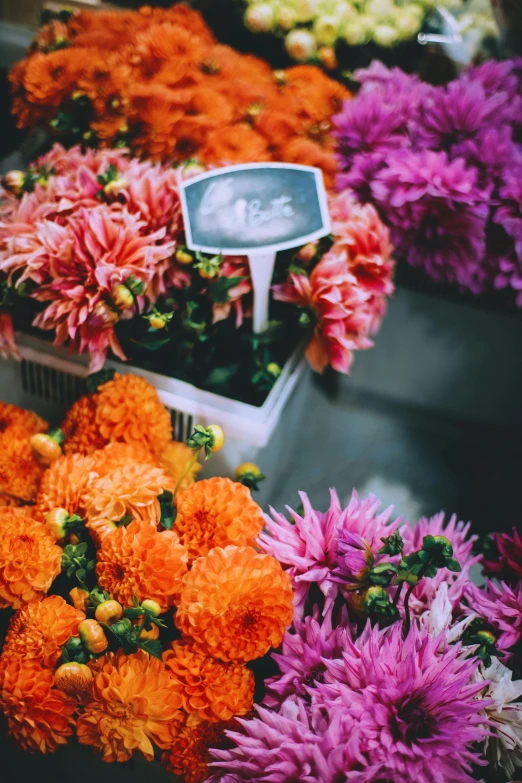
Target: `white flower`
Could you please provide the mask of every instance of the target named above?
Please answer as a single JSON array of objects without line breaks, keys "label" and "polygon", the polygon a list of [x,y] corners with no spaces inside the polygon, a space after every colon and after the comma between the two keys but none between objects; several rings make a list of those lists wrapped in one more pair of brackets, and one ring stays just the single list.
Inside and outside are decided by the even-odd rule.
[{"label": "white flower", "polygon": [[475,614],[470,614],[457,623],[453,624],[453,614],[452,605],[448,593],[448,584],[444,581],[438,587],[434,597],[431,602],[428,609],[420,616],[420,624],[425,627],[430,635],[435,638],[445,633],[445,639],[446,643],[453,643],[459,640],[466,628],[476,616]]},{"label": "white flower", "polygon": [[274,22],[274,11],[271,5],[267,3],[261,3],[263,4],[253,5],[248,8],[245,14],[244,20],[247,27],[254,32],[268,32],[272,29]]},{"label": "white flower", "polygon": [[339,21],[333,16],[321,16],[316,19],[313,30],[317,43],[321,45],[334,45],[339,35]]},{"label": "white flower", "polygon": [[522,768],[522,703],[515,701],[522,696],[522,680],[512,681],[512,671],[502,664],[499,660],[495,658],[491,666],[481,672],[483,677],[489,684],[483,694],[483,698],[492,700],[492,704],[485,709],[494,736],[486,739],[485,750],[488,750],[492,763],[504,769],[510,781],[517,768]]},{"label": "white flower", "polygon": [[277,24],[281,29],[286,31],[290,30],[295,26],[296,22],[296,16],[295,12],[291,7],[286,5],[282,5],[277,11]]},{"label": "white flower", "polygon": [[296,29],[288,34],[285,41],[285,45],[289,55],[297,61],[304,62],[312,58],[316,52],[316,43],[313,35],[305,30],[301,29]]},{"label": "white flower", "polygon": [[344,37],[347,43],[352,46],[364,44],[369,39],[371,30],[373,23],[370,17],[365,16],[361,14],[362,15],[357,15],[351,20],[345,23],[344,28]]},{"label": "white flower", "polygon": [[381,24],[374,27],[373,38],[374,42],[380,46],[385,47],[390,47],[395,45],[399,39],[399,35],[397,29],[393,26],[389,24]]}]

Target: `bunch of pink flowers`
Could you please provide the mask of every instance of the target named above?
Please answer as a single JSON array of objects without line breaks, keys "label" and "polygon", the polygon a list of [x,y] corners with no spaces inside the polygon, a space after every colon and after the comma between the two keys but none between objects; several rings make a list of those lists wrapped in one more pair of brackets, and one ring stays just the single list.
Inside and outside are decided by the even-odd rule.
[{"label": "bunch of pink flowers", "polygon": [[[121,333],[128,322],[145,318],[150,331],[161,330],[166,339],[182,339],[185,322],[207,339],[212,326],[230,318],[238,330],[252,314],[252,286],[247,257],[207,257],[186,250],[179,195],[179,179],[204,170],[197,163],[175,168],[129,157],[126,150],[65,149],[57,144],[25,172],[11,172],[4,178],[5,198],[0,211],[0,283],[3,287],[4,312],[0,313],[1,349],[15,351],[9,305],[21,306],[30,299],[34,306],[31,316],[34,327],[51,332],[57,345],[67,345],[71,351],[90,354],[92,371],[100,369],[109,351],[124,361],[134,340],[129,340],[122,348]],[[386,299],[392,292],[393,261],[389,233],[372,206],[361,206],[348,192],[330,197],[334,238],[308,245],[280,258],[273,298],[294,306],[280,306],[281,320],[291,322],[309,338],[307,356],[314,370],[321,371],[328,365],[341,372],[349,372],[354,350],[369,348],[386,308]],[[198,306],[200,324],[190,316]]]},{"label": "bunch of pink flowers", "polygon": [[[362,499],[354,492],[344,508],[334,490],[326,513],[314,509],[304,492],[300,512],[289,509],[287,516],[272,510],[259,541],[262,550],[276,557],[291,576],[295,599],[294,624],[285,636],[281,652],[273,655],[280,672],[268,681],[264,700],[253,719],[239,719],[240,730],[227,733],[233,744],[229,750],[214,750],[215,783],[243,783],[255,781],[322,783],[376,783],[472,783],[479,780],[506,781],[519,780],[522,767],[522,685],[517,654],[522,638],[522,581],[487,583],[481,588],[472,583],[469,570],[481,560],[472,551],[477,542],[469,527],[454,516],[446,523],[443,513],[411,524],[391,519],[392,507],[381,512],[375,496]],[[501,559],[503,538],[497,536]],[[511,562],[511,573],[522,565]],[[495,571],[490,559],[486,567]]]}]

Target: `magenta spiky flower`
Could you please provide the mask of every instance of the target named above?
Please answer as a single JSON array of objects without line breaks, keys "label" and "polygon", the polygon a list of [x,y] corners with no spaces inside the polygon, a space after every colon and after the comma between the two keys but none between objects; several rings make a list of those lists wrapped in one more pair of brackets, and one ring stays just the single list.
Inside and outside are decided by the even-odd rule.
[{"label": "magenta spiky flower", "polygon": [[488,580],[484,589],[480,588],[470,582],[467,586],[465,595],[470,609],[492,626],[497,629],[500,635],[496,642],[497,648],[501,651],[509,651],[518,643],[522,636],[522,580],[513,588],[502,582],[498,586],[493,582]]},{"label": "magenta spiky flower", "polygon": [[271,509],[272,517],[266,517],[265,531],[260,534],[259,541],[262,550],[276,557],[293,579],[295,615],[302,618],[308,596],[314,584],[324,596],[324,614],[331,609],[340,590],[339,581],[334,574],[339,564],[339,542],[347,531],[363,537],[374,553],[381,547],[381,538],[394,532],[398,523],[389,524],[392,507],[378,514],[380,503],[373,495],[361,500],[354,490],[348,505],[342,510],[336,491],[331,489],[331,502],[327,512],[323,513],[313,509],[305,492],[300,494],[303,505],[303,516],[288,508],[291,520]]},{"label": "magenta spiky flower", "polygon": [[317,686],[331,715],[344,712],[357,722],[360,732],[358,737],[360,758],[374,770],[374,780],[409,781],[413,783],[430,783],[448,781],[471,783],[472,764],[480,763],[473,747],[473,743],[483,741],[487,730],[481,712],[483,705],[476,697],[483,687],[483,683],[470,684],[470,679],[479,662],[455,645],[440,649],[440,639],[432,639],[425,630],[412,629],[404,640],[402,625],[398,623],[384,631],[368,626],[356,642],[348,641],[341,660],[326,662],[326,682]]},{"label": "magenta spiky flower", "polygon": [[340,657],[346,643],[346,639],[350,637],[350,630],[347,624],[332,629],[329,615],[322,623],[315,617],[309,616],[303,621],[295,619],[295,632],[287,631],[283,640],[281,653],[271,655],[279,667],[280,673],[266,682],[267,692],[264,702],[267,706],[276,707],[282,704],[289,697],[299,697],[306,700],[309,696],[309,689],[317,683],[323,681],[326,668],[326,661]]}]

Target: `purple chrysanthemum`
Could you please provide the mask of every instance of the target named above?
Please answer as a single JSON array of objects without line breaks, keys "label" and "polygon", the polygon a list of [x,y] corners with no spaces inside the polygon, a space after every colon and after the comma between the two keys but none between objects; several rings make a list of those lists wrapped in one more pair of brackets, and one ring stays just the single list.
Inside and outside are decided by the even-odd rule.
[{"label": "purple chrysanthemum", "polygon": [[251,720],[237,719],[243,729],[243,733],[235,732],[227,732],[229,738],[236,742],[236,746],[228,750],[212,750],[212,754],[218,761],[212,764],[220,770],[206,783],[243,783],[243,781],[257,781],[265,783],[288,783],[292,781],[306,783],[327,783],[327,779],[320,776],[317,767],[316,758],[322,755],[320,750],[321,738],[303,702],[285,702],[280,713],[259,707],[255,707],[259,716]]},{"label": "purple chrysanthemum", "polygon": [[504,92],[487,95],[482,85],[477,81],[466,81],[462,79],[450,83],[445,90],[439,92],[439,100],[434,102],[423,118],[423,123],[417,127],[418,135],[416,142],[431,149],[449,150],[453,144],[466,139],[474,138],[477,133],[489,127],[494,127],[500,123],[511,119],[509,96]]},{"label": "purple chrysanthemum", "polygon": [[329,618],[325,618],[321,624],[317,618],[309,616],[303,621],[295,620],[295,632],[287,631],[283,640],[281,653],[271,655],[279,667],[281,673],[266,682],[268,692],[263,702],[270,707],[277,707],[288,698],[300,697],[306,699],[310,687],[323,680],[327,660],[339,658],[350,635],[348,624],[332,628]]},{"label": "purple chrysanthemum", "polygon": [[338,141],[339,151],[347,162],[351,162],[356,155],[364,152],[369,153],[387,153],[392,149],[408,147],[408,141],[405,135],[407,116],[404,105],[397,101],[393,105],[383,103],[383,96],[377,90],[361,94],[357,101],[345,103],[342,112],[336,119],[338,129],[334,134]]},{"label": "purple chrysanthemum", "polygon": [[439,640],[433,640],[423,631],[412,630],[404,642],[400,624],[384,631],[367,628],[356,642],[347,641],[342,659],[326,661],[326,683],[317,682],[310,690],[310,702],[292,698],[286,700],[278,712],[257,707],[258,716],[252,720],[239,719],[243,733],[227,733],[236,745],[231,750],[213,750],[219,771],[211,783],[245,783],[252,780],[261,783],[374,783],[472,783],[471,766],[482,762],[471,746],[485,739],[487,732],[483,708],[490,703],[476,698],[484,688],[484,681],[470,682],[478,661],[464,656],[458,644],[439,652]]},{"label": "purple chrysanthemum", "polygon": [[467,167],[473,167],[478,173],[478,184],[483,189],[501,186],[507,171],[511,168],[520,164],[519,148],[513,143],[511,127],[501,125],[498,127],[488,127],[477,132],[473,137],[462,140],[452,145],[450,152],[451,158],[463,158]]},{"label": "purple chrysanthemum", "polygon": [[425,266],[435,280],[449,280],[473,289],[477,286],[477,271],[485,251],[485,233],[488,211],[483,194],[477,186],[477,173],[475,169],[466,167],[462,159],[448,160],[446,153],[427,151],[419,152],[404,151],[390,159],[388,167],[379,171],[372,185],[372,193],[381,213],[392,228],[392,240],[413,266]]},{"label": "purple chrysanthemum", "polygon": [[522,60],[513,60],[500,63],[489,61],[464,73],[448,85],[439,87],[423,84],[418,78],[376,63],[355,74],[362,88],[336,118],[340,172],[336,180],[339,188],[350,188],[362,201],[375,204],[383,220],[392,228],[392,242],[410,264],[423,269],[436,281],[453,283],[478,295],[489,289],[513,289],[517,303],[522,307],[522,214],[520,189],[522,160]]},{"label": "purple chrysanthemum", "polygon": [[481,617],[499,631],[500,635],[497,641],[497,648],[501,651],[506,652],[512,649],[520,640],[522,636],[522,580],[513,589],[501,581],[499,586],[488,580],[485,588],[480,588],[470,582],[466,589],[465,595],[471,610]]},{"label": "purple chrysanthemum", "polygon": [[341,660],[327,662],[326,684],[316,686],[330,714],[337,712],[350,715],[358,726],[358,749],[361,760],[376,771],[373,779],[409,783],[472,783],[471,766],[480,762],[472,747],[473,743],[483,741],[486,734],[481,702],[475,698],[483,687],[483,683],[470,683],[479,661],[465,656],[458,643],[440,651],[440,640],[430,638],[426,631],[413,628],[404,641],[401,624],[396,624],[383,632],[368,626],[356,642],[347,641],[347,648]]},{"label": "purple chrysanthemum", "polygon": [[371,188],[372,183],[376,176],[378,171],[385,167],[387,157],[385,152],[374,152],[367,154],[355,154],[352,164],[348,171],[339,174],[337,178],[337,185],[339,190],[352,190],[355,195],[362,203],[373,202],[373,198]]},{"label": "purple chrysanthemum", "polygon": [[338,541],[347,532],[355,533],[364,538],[374,553],[381,545],[381,538],[392,534],[398,523],[389,524],[392,507],[379,514],[378,510],[381,504],[373,495],[361,500],[354,490],[348,506],[342,510],[336,491],[332,490],[330,508],[324,513],[314,510],[306,494],[300,493],[303,504],[303,516],[288,508],[291,520],[271,509],[272,518],[266,515],[266,530],[260,534],[259,543],[263,551],[276,557],[292,578],[296,616],[302,617],[311,588],[316,585],[324,597],[324,614],[331,609],[339,593],[340,587],[333,575],[338,565]]}]

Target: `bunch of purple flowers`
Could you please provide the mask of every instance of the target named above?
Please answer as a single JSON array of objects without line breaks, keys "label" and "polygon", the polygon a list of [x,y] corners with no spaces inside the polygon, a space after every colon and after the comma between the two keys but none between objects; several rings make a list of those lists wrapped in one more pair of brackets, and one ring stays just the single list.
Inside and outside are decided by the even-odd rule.
[{"label": "bunch of purple flowers", "polygon": [[435,280],[454,284],[478,294],[493,288],[509,288],[514,292],[517,305],[522,307],[522,57],[502,62],[489,61],[464,73],[445,87],[433,87],[395,68],[389,70],[378,62],[354,75],[362,86],[354,100],[345,103],[342,112],[336,117],[338,153],[342,173],[338,175],[337,184],[340,189],[351,188],[363,202],[371,202],[391,229],[394,245],[411,265],[422,268]]},{"label": "bunch of purple flowers", "polygon": [[315,510],[303,492],[301,512],[271,513],[259,542],[262,550],[276,557],[291,576],[295,597],[295,618],[279,653],[274,655],[280,673],[266,682],[266,695],[254,718],[238,720],[240,730],[228,733],[232,748],[213,751],[215,772],[209,783],[352,783],[472,783],[479,780],[512,781],[522,764],[522,680],[513,679],[522,632],[522,581],[487,583],[481,588],[472,583],[469,570],[481,560],[473,552],[475,537],[470,536],[470,526],[453,517],[446,523],[442,513],[412,525],[391,519],[392,508],[379,512],[380,503],[372,496],[362,500],[355,492],[344,509],[334,490],[326,513]]}]

